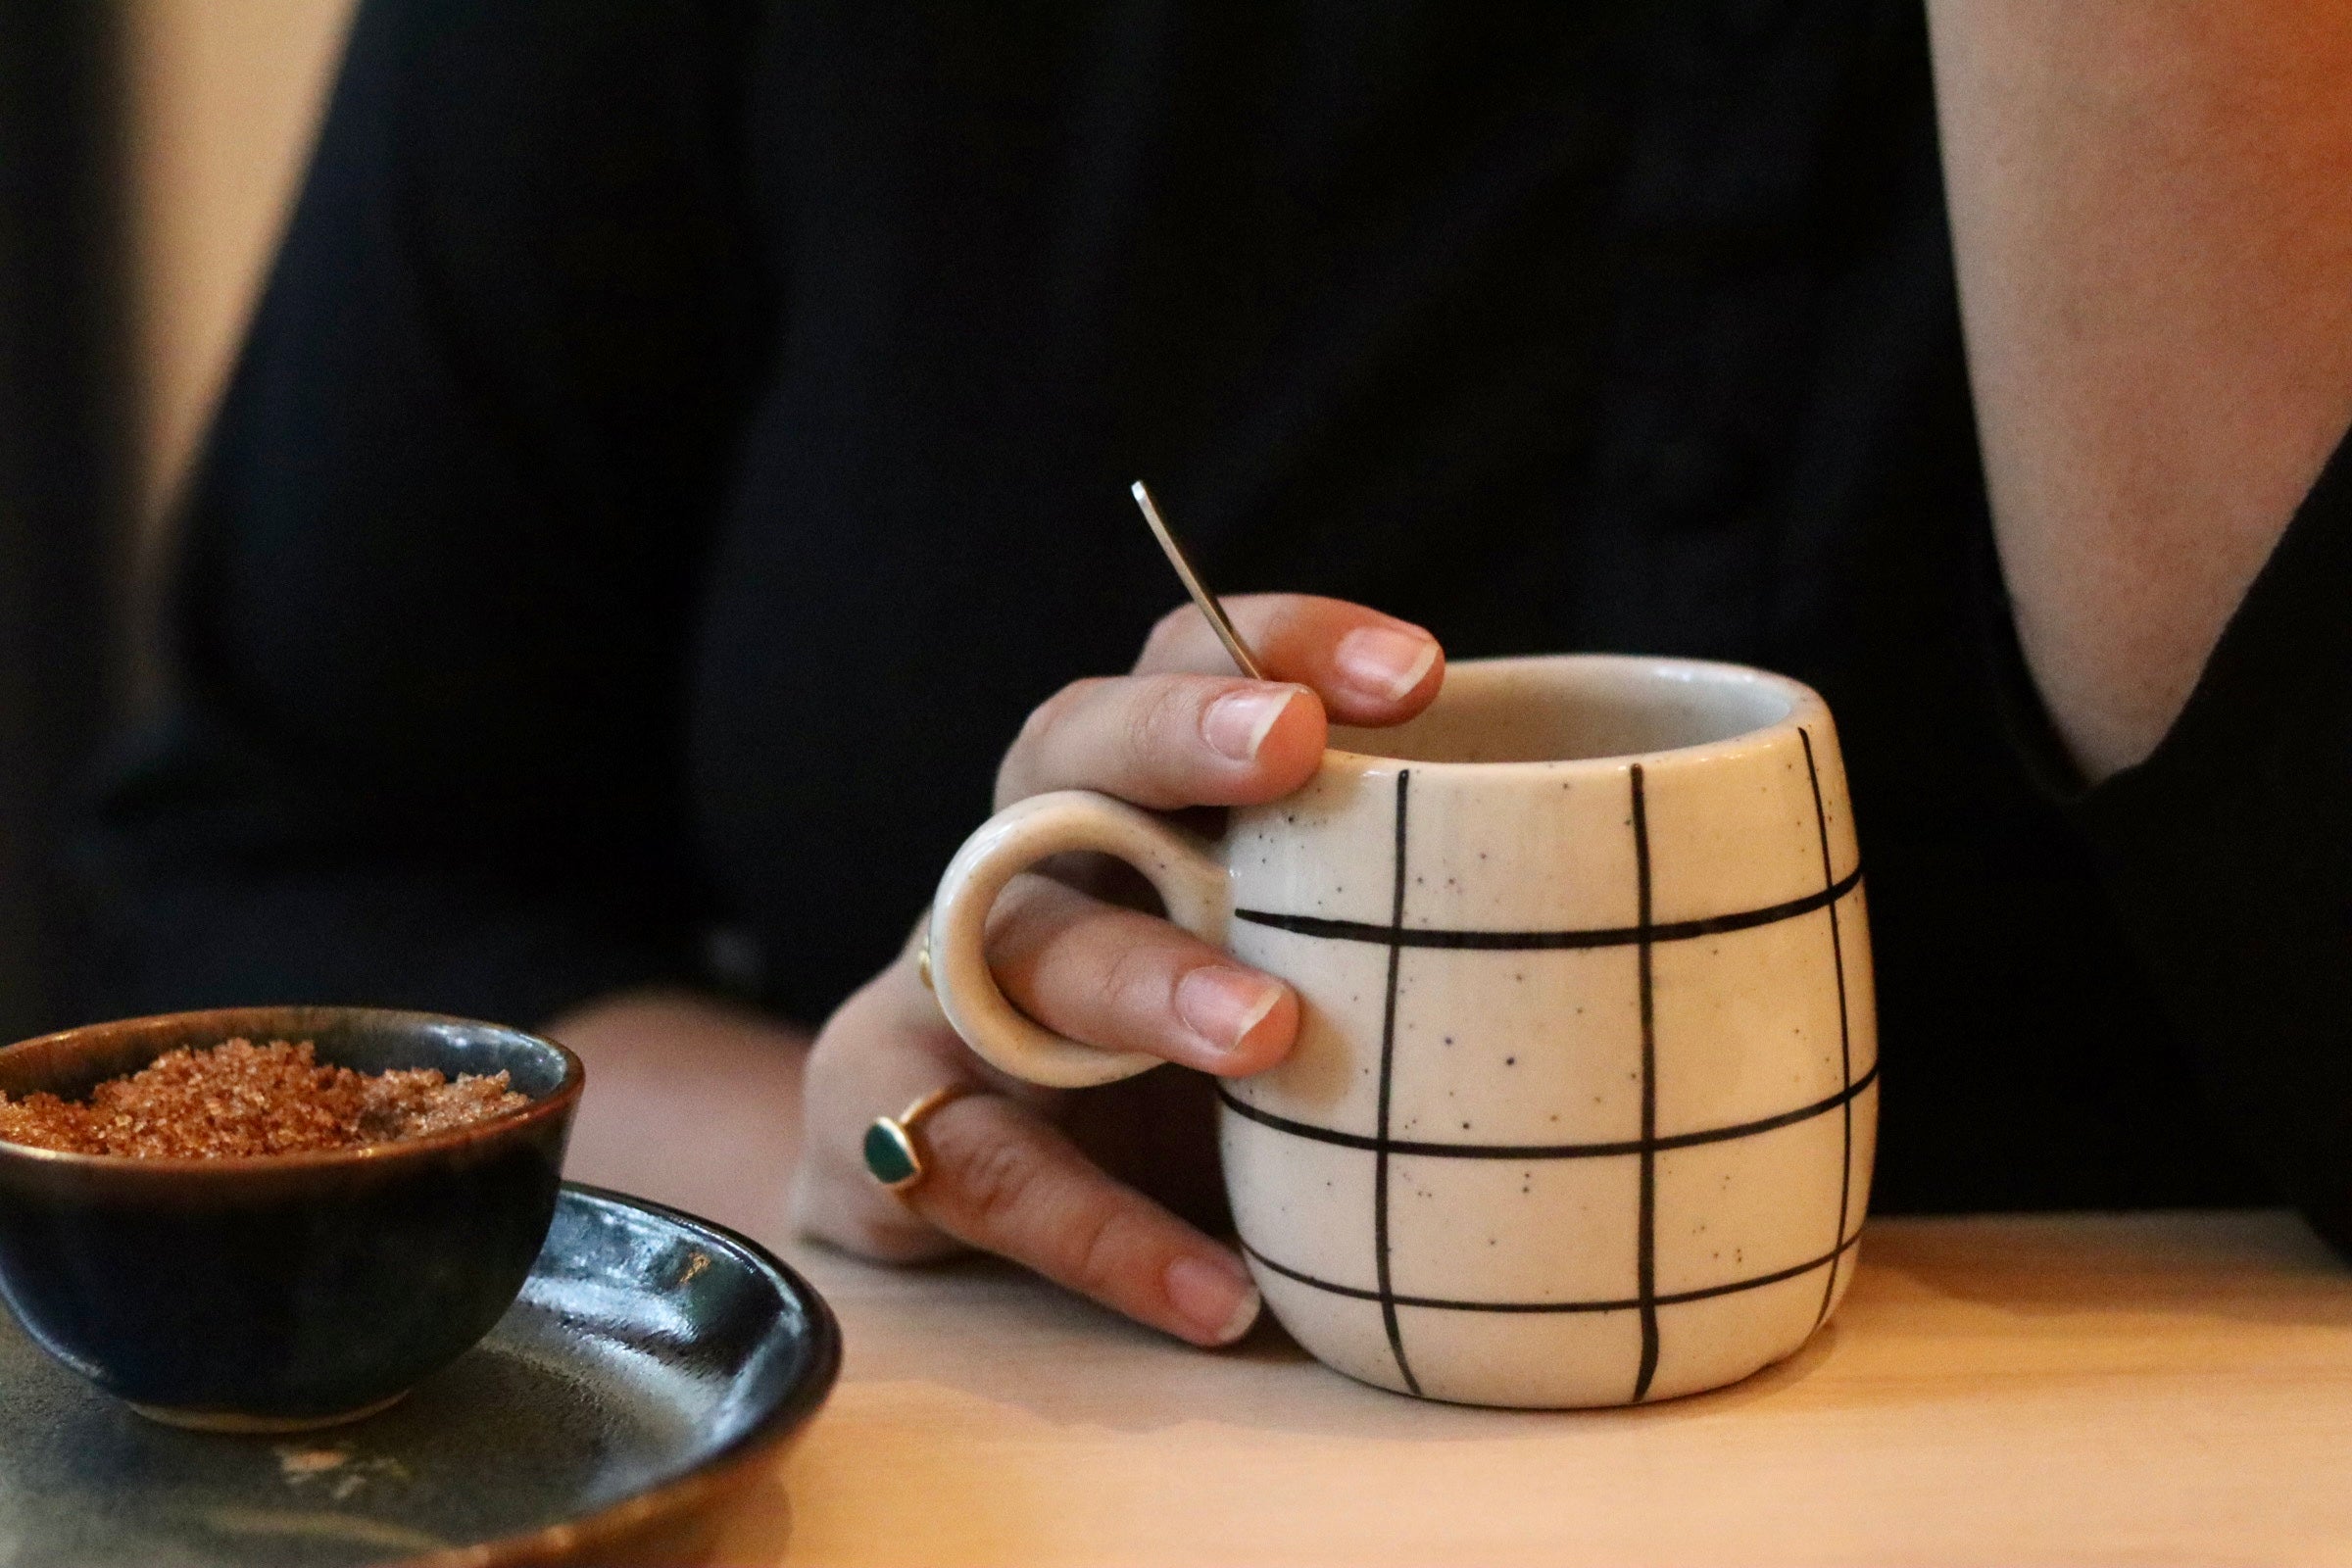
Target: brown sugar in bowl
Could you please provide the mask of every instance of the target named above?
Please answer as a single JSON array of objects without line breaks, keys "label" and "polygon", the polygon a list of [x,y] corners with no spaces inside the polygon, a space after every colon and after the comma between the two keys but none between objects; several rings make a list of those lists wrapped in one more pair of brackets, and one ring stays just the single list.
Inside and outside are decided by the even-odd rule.
[{"label": "brown sugar in bowl", "polygon": [[153,1158],[218,1158],[321,1152],[407,1140],[470,1125],[523,1108],[530,1098],[512,1089],[509,1072],[450,1078],[436,1068],[395,1068],[371,1074],[316,1059],[315,1043],[275,1041],[261,1044],[236,1037],[215,1047],[173,1049],[130,1074],[100,1083],[85,1101],[68,1101],[44,1092],[14,1100],[0,1090],[0,1141],[71,1152]]},{"label": "brown sugar in bowl", "polygon": [[281,1432],[359,1418],[390,1402],[477,1342],[513,1301],[541,1247],[554,1211],[564,1145],[585,1075],[577,1058],[559,1045],[502,1026],[424,1014],[355,1008],[273,1007],[182,1014],[93,1025],[0,1050],[0,1091],[16,1102],[40,1092],[75,1101],[179,1048],[209,1049],[230,1040],[314,1042],[318,1062],[363,1073],[433,1067],[449,1078],[504,1074],[528,1102],[504,1115],[406,1140],[286,1153],[150,1158],[70,1152],[0,1140],[0,1295],[31,1337],[58,1359],[152,1418],[212,1429]]}]

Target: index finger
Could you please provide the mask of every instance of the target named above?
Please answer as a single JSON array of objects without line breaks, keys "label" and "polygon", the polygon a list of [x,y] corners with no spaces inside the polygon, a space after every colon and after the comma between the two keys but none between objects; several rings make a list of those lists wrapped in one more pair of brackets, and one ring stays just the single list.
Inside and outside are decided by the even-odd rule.
[{"label": "index finger", "polygon": [[[1309,595],[1262,594],[1239,596],[1222,601],[1229,616],[1271,679],[1305,684],[1318,692],[1332,719],[1358,725],[1390,725],[1415,715],[1435,698],[1444,678],[1444,654],[1436,638],[1422,627],[1350,602]],[[1162,617],[1152,630],[1135,667],[1135,673],[1234,674],[1234,662],[1200,611],[1189,604]]]}]

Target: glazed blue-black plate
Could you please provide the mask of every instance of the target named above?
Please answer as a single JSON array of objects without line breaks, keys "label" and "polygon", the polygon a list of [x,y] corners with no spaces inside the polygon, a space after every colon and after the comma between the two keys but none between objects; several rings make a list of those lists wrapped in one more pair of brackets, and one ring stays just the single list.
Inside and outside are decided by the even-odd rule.
[{"label": "glazed blue-black plate", "polygon": [[515,1304],[483,1342],[387,1412],[351,1426],[286,1438],[226,1437],[174,1430],[146,1421],[49,1358],[0,1312],[0,1563],[265,1568],[414,1562],[474,1565],[692,1561],[709,1549],[730,1510],[773,1479],[775,1461],[828,1394],[839,1368],[839,1333],[829,1309],[807,1284],[759,1246],[711,1224],[620,1196],[566,1186],[545,1248]]}]

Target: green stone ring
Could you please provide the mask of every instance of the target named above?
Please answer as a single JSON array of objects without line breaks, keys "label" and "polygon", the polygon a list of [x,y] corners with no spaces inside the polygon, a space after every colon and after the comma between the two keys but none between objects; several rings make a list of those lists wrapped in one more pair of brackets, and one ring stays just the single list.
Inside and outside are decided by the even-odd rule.
[{"label": "green stone ring", "polygon": [[971,1091],[963,1085],[948,1085],[922,1096],[897,1117],[877,1116],[864,1133],[861,1149],[863,1161],[870,1175],[883,1187],[902,1195],[918,1186],[929,1172],[918,1134],[920,1121],[952,1101]]}]

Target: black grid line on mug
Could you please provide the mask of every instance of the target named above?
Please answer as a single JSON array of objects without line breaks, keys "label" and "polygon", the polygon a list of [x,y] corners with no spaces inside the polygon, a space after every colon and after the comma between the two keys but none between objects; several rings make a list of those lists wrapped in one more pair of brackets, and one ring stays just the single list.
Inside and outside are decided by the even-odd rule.
[{"label": "black grid line on mug", "polygon": [[1380,1301],[1396,1307],[1515,1315],[1545,1314],[1585,1314],[1642,1309],[1645,1302],[1652,1307],[1669,1307],[1742,1293],[1797,1278],[1841,1259],[1860,1240],[1858,1229],[1832,1250],[1763,1274],[1688,1290],[1613,1298],[1581,1298],[1554,1300],[1484,1300],[1391,1294],[1341,1284],[1290,1267],[1244,1242],[1242,1250],[1278,1275],[1330,1294],[1359,1300]]},{"label": "black grid line on mug", "polygon": [[[1371,1138],[1282,1117],[1246,1102],[1220,1083],[1220,1098],[1235,1113],[1277,1132],[1373,1152],[1374,1291],[1324,1280],[1269,1257],[1243,1238],[1244,1249],[1271,1271],[1316,1290],[1379,1303],[1392,1355],[1408,1393],[1422,1393],[1403,1343],[1397,1307],[1507,1313],[1575,1313],[1631,1310],[1640,1314],[1641,1350],[1631,1398],[1647,1397],[1660,1352],[1658,1308],[1762,1288],[1820,1269],[1828,1270],[1814,1325],[1826,1318],[1843,1258],[1859,1237],[1850,1233],[1853,1102],[1879,1078],[1877,1061],[1857,1080],[1852,1073],[1850,1020],[1838,904],[1862,882],[1859,864],[1843,878],[1835,877],[1818,767],[1809,732],[1799,725],[1822,858],[1823,887],[1782,904],[1692,920],[1657,924],[1651,917],[1650,849],[1644,773],[1640,763],[1629,766],[1629,786],[1637,885],[1637,923],[1631,927],[1516,931],[1416,928],[1404,926],[1410,768],[1400,769],[1396,782],[1393,915],[1386,925],[1239,908],[1234,917],[1302,935],[1380,944],[1388,949],[1375,1131]],[[1404,948],[1538,951],[1636,947],[1641,1033],[1641,1132],[1635,1140],[1530,1146],[1399,1140],[1390,1132],[1399,966]],[[1637,1155],[1636,1294],[1630,1298],[1545,1301],[1491,1301],[1399,1295],[1394,1288],[1389,1222],[1389,1161],[1396,1155],[1471,1159],[1542,1160]],[[1659,1137],[1656,1128],[1656,1047],[1652,950],[1659,945],[1777,924],[1818,911],[1828,911],[1838,1014],[1840,1089],[1825,1099],[1750,1122]],[[1663,1152],[1755,1137],[1835,1111],[1842,1117],[1842,1153],[1835,1245],[1818,1256],[1769,1273],[1693,1290],[1662,1294],[1656,1288],[1656,1157]]]},{"label": "black grid line on mug", "polygon": [[[1851,1032],[1848,1001],[1846,996],[1839,912],[1835,899],[1827,905],[1838,1014],[1841,1081],[1849,1090],[1841,1107],[1842,1133],[1838,1213],[1836,1233],[1843,1243],[1849,1221],[1853,1150]],[[1825,885],[1836,885],[1817,762],[1809,731],[1799,726],[1817,827]],[[1841,1258],[1832,1258],[1814,1322],[1816,1330],[1825,1321],[1834,1298]],[[1870,1075],[1876,1077],[1877,1063],[1875,1057]]]}]

